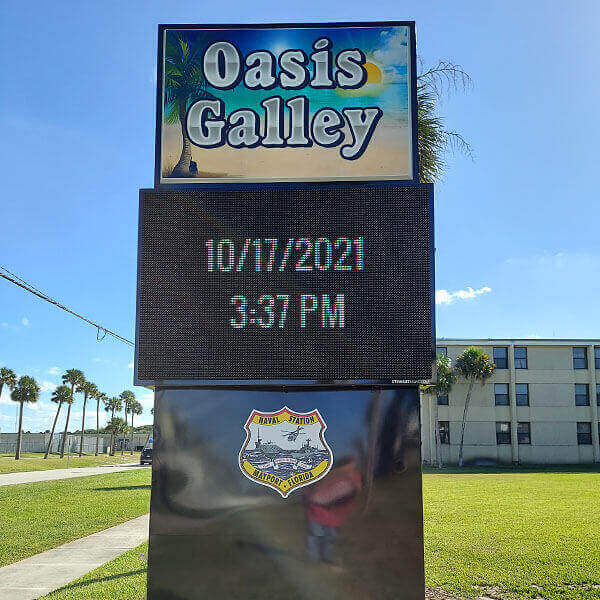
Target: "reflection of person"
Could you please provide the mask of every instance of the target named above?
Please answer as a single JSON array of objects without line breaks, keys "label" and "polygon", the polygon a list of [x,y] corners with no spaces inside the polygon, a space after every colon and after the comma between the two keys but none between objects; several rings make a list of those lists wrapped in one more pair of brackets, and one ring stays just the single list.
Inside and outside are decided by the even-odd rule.
[{"label": "reflection of person", "polygon": [[190,163],[189,171],[192,176],[195,176],[198,172],[197,164],[195,161],[191,160]]},{"label": "reflection of person", "polygon": [[303,495],[304,506],[307,519],[307,549],[309,558],[315,562],[322,561],[333,565],[333,548],[334,540],[338,534],[338,528],[344,524],[354,509],[356,498],[362,487],[361,477],[355,459],[342,459],[330,473],[322,480],[305,488]]}]

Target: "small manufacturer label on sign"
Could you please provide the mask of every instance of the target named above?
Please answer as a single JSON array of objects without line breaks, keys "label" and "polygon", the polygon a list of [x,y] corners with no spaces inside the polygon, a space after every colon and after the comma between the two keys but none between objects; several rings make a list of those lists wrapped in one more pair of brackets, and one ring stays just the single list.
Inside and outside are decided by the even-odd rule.
[{"label": "small manufacturer label on sign", "polygon": [[239,465],[243,474],[254,482],[277,490],[284,499],[296,489],[309,485],[323,478],[333,466],[333,455],[323,436],[327,426],[317,409],[306,413],[296,412],[286,407],[276,412],[265,412],[253,410],[244,426],[247,435],[239,455]]}]

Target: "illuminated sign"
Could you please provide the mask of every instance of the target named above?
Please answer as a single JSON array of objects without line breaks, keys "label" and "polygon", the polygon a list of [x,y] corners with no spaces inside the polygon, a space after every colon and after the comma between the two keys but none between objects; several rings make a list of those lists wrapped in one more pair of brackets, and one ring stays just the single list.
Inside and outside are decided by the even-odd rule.
[{"label": "illuminated sign", "polygon": [[163,25],[159,27],[158,102],[156,184],[192,185],[201,183],[336,180],[413,180],[416,176],[416,80],[414,70],[414,23],[381,23],[226,26]]},{"label": "illuminated sign", "polygon": [[178,191],[142,190],[141,195],[136,376],[139,381],[188,379],[201,380],[281,380],[285,379],[342,380],[420,380],[430,378],[433,357],[431,267],[431,186],[387,183],[369,185],[291,186],[275,189]]}]

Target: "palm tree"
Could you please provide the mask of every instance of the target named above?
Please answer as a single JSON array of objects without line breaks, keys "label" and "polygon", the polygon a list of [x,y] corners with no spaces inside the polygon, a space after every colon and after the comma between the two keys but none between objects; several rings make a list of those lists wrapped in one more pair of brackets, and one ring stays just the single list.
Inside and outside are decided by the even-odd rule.
[{"label": "palm tree", "polygon": [[[436,383],[430,384],[420,386],[421,392],[427,395],[436,397],[441,395],[445,395],[449,394],[457,378],[457,374],[453,371],[450,359],[446,356],[442,354],[438,354],[436,361]],[[440,468],[442,465],[442,459],[439,450],[439,424],[437,416],[437,405],[436,407],[436,414],[434,423],[435,431],[436,453]]]},{"label": "palm tree", "polygon": [[11,392],[15,387],[17,383],[17,377],[14,371],[3,366],[0,370],[0,398],[5,384],[8,388]]},{"label": "palm tree", "polygon": [[127,423],[122,418],[118,417],[112,417],[105,427],[105,430],[111,433],[111,439],[113,439],[117,436],[125,433],[127,429]]},{"label": "palm tree", "polygon": [[80,440],[79,449],[79,456],[81,459],[83,452],[84,435],[85,425],[85,421],[86,407],[87,401],[89,397],[94,397],[98,393],[98,389],[96,385],[91,382],[85,380],[77,386],[76,391],[84,394],[83,405],[82,420]]},{"label": "palm tree", "polygon": [[50,452],[54,434],[57,421],[61,410],[62,404],[72,398],[72,393],[68,386],[64,385],[59,385],[54,391],[51,397],[51,401],[56,403],[58,406],[51,430],[49,442],[43,459],[47,459]]},{"label": "palm tree", "polygon": [[99,428],[100,430],[99,423],[100,405],[101,401],[104,406],[108,401],[107,395],[99,391],[98,391],[94,397],[97,401],[96,414],[96,437],[95,456],[98,456],[99,452]]},{"label": "palm tree", "polygon": [[203,98],[215,98],[206,91],[206,82],[203,75],[202,56],[202,46],[192,46],[182,37],[167,34],[165,50],[165,73],[164,82],[165,104],[165,122],[169,124],[180,123],[182,138],[182,150],[179,160],[169,176],[176,177],[186,177],[190,175],[191,149],[191,144],[185,124],[186,111],[192,103]]},{"label": "palm tree", "polygon": [[143,410],[142,404],[135,399],[130,406],[130,410],[132,418],[131,425],[131,440],[132,438],[131,447],[131,456],[134,453],[133,448],[134,424],[134,415],[138,415],[142,414]]},{"label": "palm tree", "polygon": [[19,418],[17,444],[15,455],[15,460],[19,460],[21,452],[22,424],[23,416],[23,407],[24,403],[35,403],[39,398],[40,388],[35,379],[29,376],[21,376],[11,393],[11,399],[20,404],[19,411]]},{"label": "palm tree", "polygon": [[68,409],[66,421],[61,443],[60,458],[64,458],[64,452],[66,439],[70,417],[71,408],[74,400],[74,394],[75,388],[81,385],[85,380],[83,372],[77,369],[68,369],[62,377],[63,383],[70,385],[71,393],[70,403],[68,401]]},{"label": "palm tree", "polygon": [[[131,391],[127,390],[120,393],[120,398],[123,402],[124,416],[124,420],[126,424],[128,421],[127,416],[132,406],[135,401],[135,394]],[[121,448],[121,455],[123,456],[124,454],[125,438]]]},{"label": "palm tree", "polygon": [[473,387],[476,381],[484,385],[486,380],[493,375],[495,366],[488,356],[480,349],[473,347],[469,347],[461,353],[461,354],[456,360],[455,368],[458,375],[465,379],[468,384],[461,427],[461,435],[458,464],[459,468],[463,466],[463,447],[465,430],[468,411]]},{"label": "palm tree", "polygon": [[[108,400],[105,404],[105,411],[111,413],[111,422],[114,418],[115,412],[121,411],[122,407],[122,400],[118,397],[113,397]],[[111,430],[111,435],[109,451],[110,456],[114,456],[115,451],[114,444],[114,434]]]}]

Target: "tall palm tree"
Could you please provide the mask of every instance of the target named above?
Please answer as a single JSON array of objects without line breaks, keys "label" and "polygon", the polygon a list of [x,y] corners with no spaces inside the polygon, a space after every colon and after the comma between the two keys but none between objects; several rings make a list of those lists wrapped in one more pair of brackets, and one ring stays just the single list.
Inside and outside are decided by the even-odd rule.
[{"label": "tall palm tree", "polygon": [[39,398],[40,388],[35,379],[29,376],[21,376],[11,393],[11,400],[20,403],[17,444],[15,455],[16,460],[20,460],[21,448],[22,431],[23,409],[23,405],[26,403],[35,403]]},{"label": "tall palm tree", "polygon": [[206,91],[206,82],[203,75],[202,56],[203,48],[199,45],[193,46],[180,35],[167,34],[165,50],[165,73],[164,82],[165,104],[165,122],[169,124],[181,123],[182,149],[180,157],[170,176],[175,177],[190,176],[191,144],[185,124],[186,111],[192,103],[203,98],[215,98]]},{"label": "tall palm tree", "polygon": [[[105,411],[111,413],[111,422],[115,417],[115,412],[122,410],[122,400],[118,397],[111,397],[105,404]],[[111,435],[109,451],[110,456],[114,456],[115,451],[114,444],[114,433],[115,432],[111,431]]]},{"label": "tall palm tree", "polygon": [[97,401],[96,412],[96,435],[95,456],[99,456],[99,430],[100,428],[99,423],[100,405],[101,401],[104,406],[108,401],[108,396],[104,393],[98,391],[94,397]]},{"label": "tall palm tree", "polygon": [[131,405],[130,410],[132,418],[131,425],[131,440],[132,438],[131,446],[131,456],[134,452],[133,448],[134,426],[134,416],[142,414],[143,408],[140,402],[136,400],[134,400]]},{"label": "tall palm tree", "polygon": [[65,385],[59,385],[54,391],[51,397],[51,401],[57,403],[57,411],[53,423],[47,448],[43,459],[47,459],[50,452],[54,434],[56,425],[63,403],[72,398],[72,393],[69,387]]},{"label": "tall palm tree", "polygon": [[83,372],[77,369],[68,369],[62,377],[63,384],[67,384],[70,385],[71,393],[71,398],[69,403],[68,401],[68,409],[66,421],[61,443],[60,458],[62,459],[64,456],[65,445],[70,417],[71,409],[74,399],[74,394],[75,388],[81,385],[85,380]]},{"label": "tall palm tree", "polygon": [[6,385],[11,392],[15,387],[17,383],[17,377],[14,371],[3,366],[0,370],[0,396],[1,396],[3,388]]},{"label": "tall palm tree", "polygon": [[[135,394],[131,391],[127,390],[120,393],[120,398],[123,402],[124,418],[125,423],[129,423],[128,422],[127,416],[132,406],[135,401]],[[121,448],[121,455],[123,456],[124,454],[125,438]]]},{"label": "tall palm tree", "polygon": [[468,385],[465,402],[461,427],[461,436],[459,450],[458,466],[463,467],[463,449],[464,437],[468,411],[470,403],[472,390],[475,382],[480,382],[483,386],[486,380],[491,377],[494,371],[495,365],[482,350],[474,347],[468,347],[456,360],[455,365],[456,373],[467,381]]},{"label": "tall palm tree", "polygon": [[98,393],[98,389],[96,385],[91,382],[85,380],[77,386],[76,391],[84,394],[83,405],[82,420],[80,440],[79,449],[79,457],[81,458],[83,453],[84,433],[85,428],[85,424],[86,406],[88,398],[94,397]]},{"label": "tall palm tree", "polygon": [[[436,361],[436,382],[432,384],[428,384],[420,386],[420,392],[434,398],[441,395],[445,395],[449,394],[457,378],[457,374],[452,368],[450,359],[446,356],[438,353]],[[439,433],[438,408],[436,403],[435,410],[435,420],[434,418],[436,452],[438,466],[442,467],[442,458],[439,449],[440,444]],[[431,411],[434,411],[432,406]]]}]

